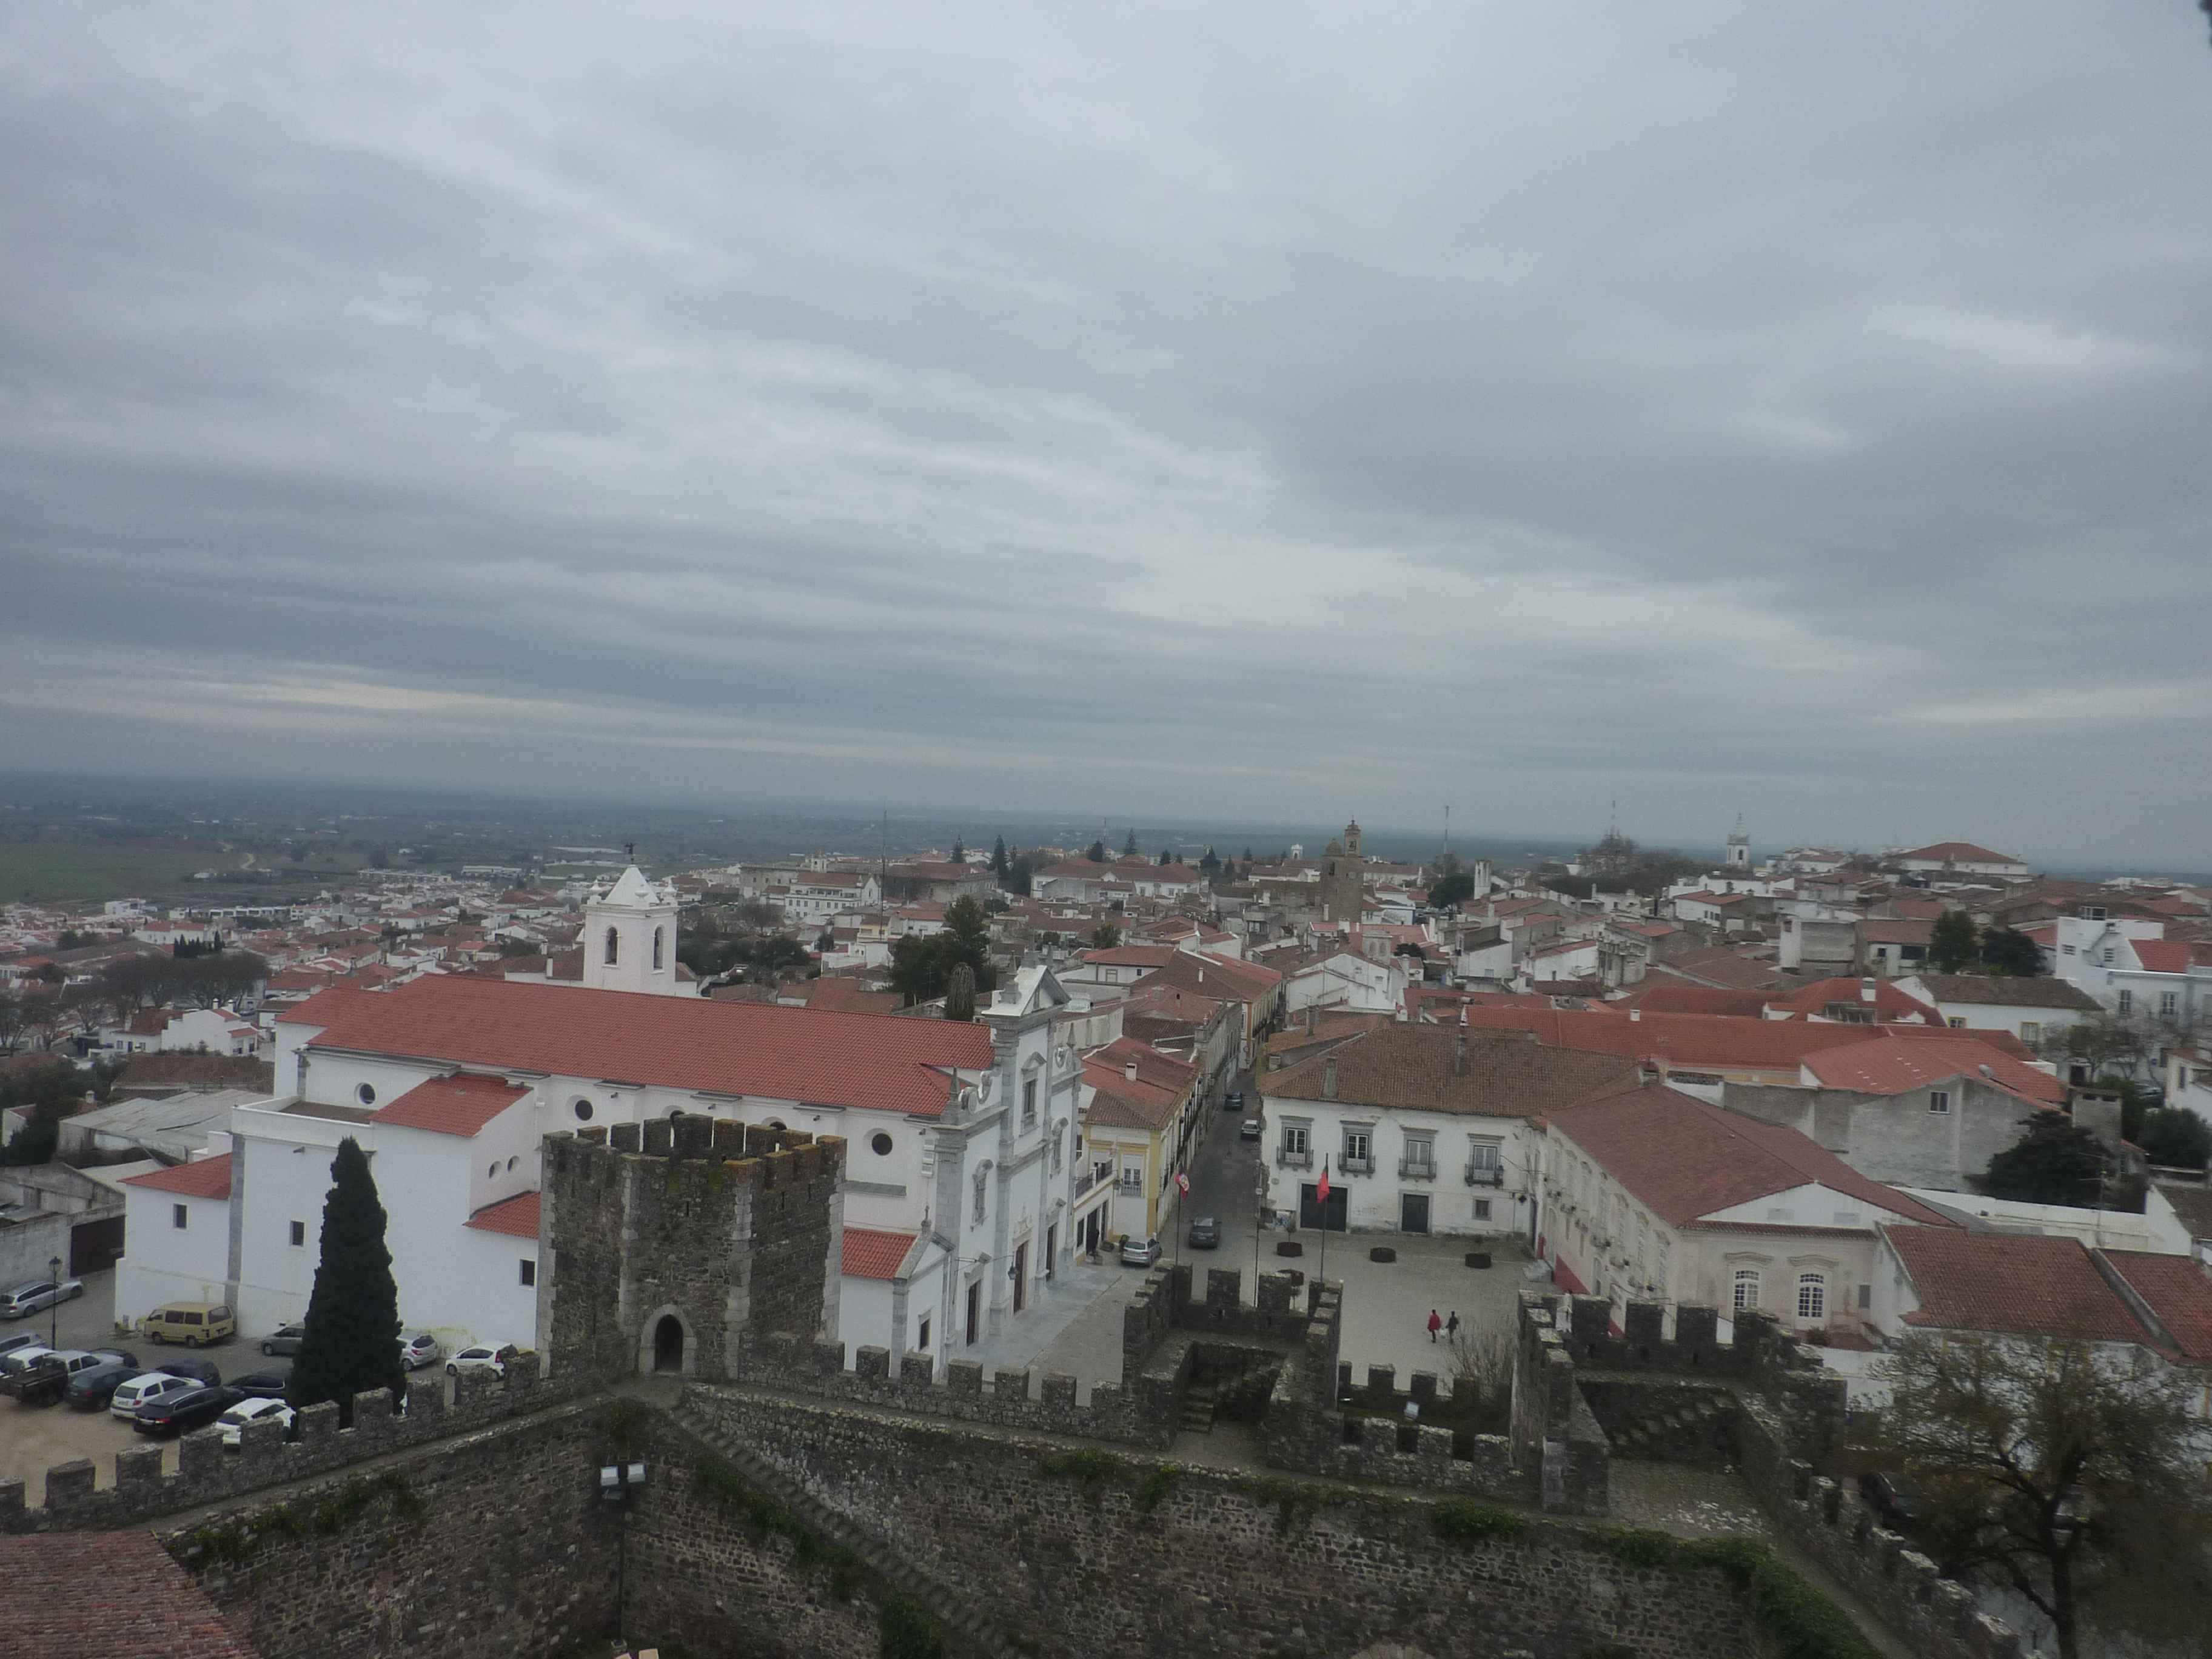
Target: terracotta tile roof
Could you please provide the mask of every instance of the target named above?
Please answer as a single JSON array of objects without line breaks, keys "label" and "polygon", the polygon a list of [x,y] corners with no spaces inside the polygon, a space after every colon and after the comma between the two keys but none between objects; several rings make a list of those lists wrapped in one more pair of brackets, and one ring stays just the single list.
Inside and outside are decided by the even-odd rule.
[{"label": "terracotta tile roof", "polygon": [[1755,1018],[1763,1018],[1770,992],[1759,989],[1700,986],[1647,980],[1640,989],[1607,1006],[1617,1009],[1638,1008],[1648,1014],[1661,1013],[1716,1015]]},{"label": "terracotta tile roof", "polygon": [[805,983],[806,1008],[839,1012],[887,1014],[896,1012],[902,1004],[897,993],[875,990],[849,975],[826,975]]},{"label": "terracotta tile roof", "polygon": [[2007,1035],[1950,1030],[1940,1026],[1880,1026],[1799,1020],[1769,1020],[1705,1015],[1646,1014],[1633,1021],[1615,1012],[1474,1006],[1466,1011],[1469,1028],[1530,1032],[1540,1044],[1637,1059],[1654,1059],[1671,1067],[1696,1070],[1795,1071],[1811,1054],[1887,1035],[1918,1041],[1980,1041],[2000,1054],[2026,1054],[2025,1047]]},{"label": "terracotta tile roof", "polygon": [[1552,1126],[1605,1169],[1641,1202],[1674,1225],[1684,1226],[1711,1213],[1803,1186],[1817,1184],[1913,1221],[1934,1226],[1951,1226],[1946,1218],[1901,1193],[1868,1178],[1796,1130],[1729,1112],[1662,1085],[1655,1085],[1566,1107],[1549,1115]]},{"label": "terracotta tile roof", "polygon": [[1905,851],[1893,855],[1896,860],[1937,860],[1953,862],[2021,864],[2025,862],[2009,854],[1995,852],[1975,844],[1959,842],[1944,842]]},{"label": "terracotta tile roof", "polygon": [[2092,998],[2066,981],[2048,977],[2007,977],[1962,975],[1923,974],[1916,976],[1918,984],[1939,1003],[2044,1007],[2094,1012],[2100,1006]]},{"label": "terracotta tile roof", "polygon": [[1207,953],[1178,951],[1173,959],[1138,981],[1139,987],[1157,981],[1206,995],[1251,1002],[1259,1000],[1280,985],[1283,975],[1262,965]]},{"label": "terracotta tile roof", "polygon": [[325,1025],[313,1047],[430,1059],[460,1065],[603,1079],[732,1095],[752,1095],[937,1117],[945,1106],[951,1071],[982,1071],[993,1063],[988,1028],[980,1023],[923,1019],[503,981],[450,977],[421,980],[378,995],[327,991],[281,1016],[284,1024]]},{"label": "terracotta tile roof", "polygon": [[1100,965],[1159,968],[1171,963],[1177,952],[1177,947],[1169,945],[1147,945],[1128,944],[1109,948],[1087,950],[1080,953],[1080,961]]},{"label": "terracotta tile roof", "polygon": [[[1829,1086],[1882,1095],[1893,1095],[1939,1084],[1951,1078],[1976,1075],[2023,1100],[2045,1106],[2063,1106],[2067,1098],[2066,1086],[2052,1076],[1992,1048],[1979,1041],[1901,1040],[1893,1036],[1879,1036],[1848,1046],[1807,1055],[1804,1063],[1820,1082]],[[1961,1031],[1953,1034],[1962,1040],[1975,1034]]]},{"label": "terracotta tile roof", "polygon": [[2212,1362],[2212,1274],[2192,1256],[2105,1249],[2099,1253],[2147,1304],[2185,1358],[2200,1364]]},{"label": "terracotta tile roof", "polygon": [[1139,1080],[1156,1086],[1180,1091],[1187,1090],[1199,1075],[1199,1067],[1175,1058],[1134,1038],[1123,1036],[1084,1056],[1086,1066],[1094,1060],[1122,1072],[1133,1061]]},{"label": "terracotta tile roof", "polygon": [[[1465,1035],[1463,1060],[1458,1058],[1463,1033],[1455,1027],[1393,1023],[1352,1038],[1326,1054],[1261,1077],[1257,1085],[1267,1098],[1319,1101],[1327,1097],[1345,1104],[1413,1109],[1492,1116],[1532,1117],[1598,1092],[1633,1086],[1635,1066],[1613,1056],[1568,1051],[1509,1038]],[[1333,1066],[1334,1093],[1327,1094]]]},{"label": "terracotta tile roof", "polygon": [[7,1634],[13,1650],[26,1654],[88,1656],[158,1653],[164,1659],[253,1659],[253,1650],[229,1626],[204,1592],[148,1530],[22,1534],[0,1538],[0,1580],[8,1585]]},{"label": "terracotta tile roof", "polygon": [[1927,946],[1932,943],[1934,923],[1930,921],[1909,918],[1868,918],[1860,923],[1861,938],[1864,942]]},{"label": "terracotta tile roof", "polygon": [[465,1224],[471,1228],[534,1240],[538,1237],[541,1204],[538,1192],[522,1193],[477,1211]]},{"label": "terracotta tile roof", "polygon": [[1770,948],[1759,956],[1726,947],[1714,947],[1674,957],[1662,963],[1652,963],[1649,974],[1680,978],[1692,983],[1740,988],[1778,988],[1786,983],[1776,965]]},{"label": "terracotta tile roof", "polygon": [[918,1237],[914,1233],[849,1226],[843,1228],[842,1272],[846,1275],[878,1280],[891,1280]]},{"label": "terracotta tile roof", "polygon": [[1889,980],[1874,980],[1875,997],[1870,1005],[1863,999],[1864,981],[1858,977],[1833,977],[1814,981],[1791,994],[1769,999],[1769,1010],[1809,1017],[1822,1015],[1832,1004],[1845,1004],[1855,1009],[1870,1008],[1882,1023],[1942,1024],[1942,1017],[1935,1007],[1898,989]]},{"label": "terracotta tile roof", "polygon": [[501,1078],[468,1073],[458,1073],[422,1083],[408,1090],[372,1114],[369,1121],[462,1137],[472,1137],[530,1091],[525,1085],[512,1084]]},{"label": "terracotta tile roof", "polygon": [[2181,1224],[2188,1230],[2192,1239],[2212,1239],[2212,1188],[2162,1182],[2155,1184],[2157,1191],[2170,1203]]},{"label": "terracotta tile roof", "polygon": [[1990,1334],[2060,1337],[2078,1335],[2106,1341],[2145,1342],[2151,1335],[2097,1270],[2086,1247],[2072,1237],[1978,1232],[1922,1227],[1883,1227],[1883,1236],[1903,1266],[1920,1305],[1905,1322],[1916,1327]]},{"label": "terracotta tile roof", "polygon": [[183,1196],[227,1200],[230,1194],[232,1170],[231,1154],[226,1153],[134,1176],[125,1177],[122,1184],[175,1194]]},{"label": "terracotta tile roof", "polygon": [[2185,974],[2193,964],[2212,965],[2212,945],[2175,939],[2136,939],[2130,941],[2142,969],[2154,972]]}]

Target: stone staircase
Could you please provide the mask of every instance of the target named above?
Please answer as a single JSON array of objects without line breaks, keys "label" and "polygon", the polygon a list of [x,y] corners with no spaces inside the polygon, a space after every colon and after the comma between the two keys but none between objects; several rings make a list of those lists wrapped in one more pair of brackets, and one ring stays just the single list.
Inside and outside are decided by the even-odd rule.
[{"label": "stone staircase", "polygon": [[1187,1389],[1182,1397],[1181,1408],[1180,1428],[1186,1432],[1211,1433],[1216,1412],[1217,1390],[1210,1384],[1193,1384]]},{"label": "stone staircase", "polygon": [[1724,1421],[1736,1410],[1735,1401],[1726,1392],[1716,1389],[1687,1393],[1670,1401],[1664,1408],[1608,1425],[1608,1437],[1616,1456],[1680,1462],[1682,1449],[1692,1444],[1713,1444]]},{"label": "stone staircase", "polygon": [[1022,1659],[1022,1652],[975,1611],[973,1601],[954,1593],[786,1476],[744,1443],[677,1411],[669,1411],[665,1420],[736,1468],[748,1484],[783,1506],[820,1537],[841,1546],[860,1559],[884,1583],[913,1603],[927,1609],[945,1632],[948,1653],[985,1656],[987,1659]]}]

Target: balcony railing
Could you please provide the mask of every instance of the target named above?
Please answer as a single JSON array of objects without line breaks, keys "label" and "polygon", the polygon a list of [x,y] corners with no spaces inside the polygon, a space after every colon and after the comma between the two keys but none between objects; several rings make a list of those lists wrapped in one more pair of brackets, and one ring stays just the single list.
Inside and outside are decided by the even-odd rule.
[{"label": "balcony railing", "polygon": [[1469,1164],[1464,1170],[1464,1176],[1467,1185],[1473,1186],[1499,1187],[1503,1185],[1503,1171],[1500,1166]]},{"label": "balcony railing", "polygon": [[1282,1168],[1310,1169],[1312,1163],[1312,1155],[1310,1150],[1294,1151],[1285,1147],[1279,1147],[1275,1160],[1277,1166]]},{"label": "balcony railing", "polygon": [[1433,1181],[1437,1176],[1437,1167],[1433,1160],[1426,1158],[1402,1158],[1399,1162],[1398,1171],[1401,1179],[1410,1180]]},{"label": "balcony railing", "polygon": [[1095,1188],[1104,1176],[1099,1170],[1093,1170],[1079,1173],[1075,1177],[1073,1188],[1073,1195],[1079,1198]]},{"label": "balcony railing", "polygon": [[1371,1156],[1364,1157],[1356,1157],[1347,1154],[1339,1160],[1340,1173],[1349,1175],[1371,1175],[1374,1171],[1374,1161]]}]

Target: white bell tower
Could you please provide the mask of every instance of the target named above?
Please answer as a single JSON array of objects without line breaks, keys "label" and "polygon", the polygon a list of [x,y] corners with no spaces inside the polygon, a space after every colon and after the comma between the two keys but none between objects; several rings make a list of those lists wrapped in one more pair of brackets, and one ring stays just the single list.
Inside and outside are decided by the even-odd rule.
[{"label": "white bell tower", "polygon": [[1749,873],[1751,867],[1751,849],[1749,838],[1744,826],[1742,816],[1740,811],[1735,830],[1728,838],[1726,854],[1726,867],[1731,872]]},{"label": "white bell tower", "polygon": [[587,988],[671,995],[685,994],[676,976],[678,899],[672,884],[654,883],[632,865],[618,878],[596,886],[584,908],[582,982]]}]

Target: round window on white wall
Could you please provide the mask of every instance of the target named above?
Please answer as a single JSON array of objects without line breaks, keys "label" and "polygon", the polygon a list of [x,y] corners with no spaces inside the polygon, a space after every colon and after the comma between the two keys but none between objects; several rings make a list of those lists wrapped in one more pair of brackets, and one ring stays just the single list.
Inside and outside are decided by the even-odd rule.
[{"label": "round window on white wall", "polygon": [[593,1115],[593,1105],[588,1099],[579,1098],[573,1103],[572,1112],[576,1120],[580,1121],[589,1121]]},{"label": "round window on white wall", "polygon": [[872,1136],[870,1143],[872,1150],[878,1157],[889,1156],[893,1149],[893,1139],[887,1133],[878,1132]]},{"label": "round window on white wall", "polygon": [[371,1084],[362,1083],[357,1086],[356,1092],[359,1103],[364,1107],[374,1106],[377,1098],[377,1091]]}]

